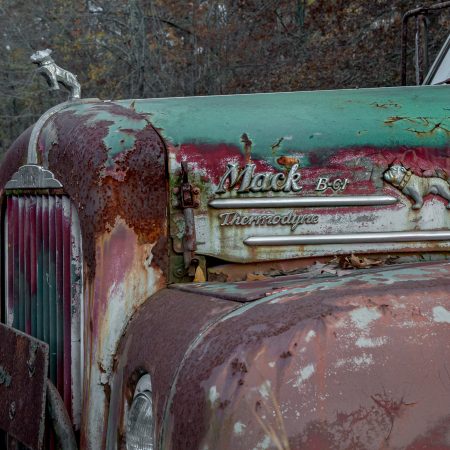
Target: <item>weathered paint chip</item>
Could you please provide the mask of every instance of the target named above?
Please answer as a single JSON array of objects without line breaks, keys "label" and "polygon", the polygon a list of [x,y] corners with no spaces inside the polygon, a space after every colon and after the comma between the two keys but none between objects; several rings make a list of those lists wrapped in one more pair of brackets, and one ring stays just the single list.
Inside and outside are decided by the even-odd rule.
[{"label": "weathered paint chip", "polygon": [[257,446],[252,450],[267,450],[270,446],[272,442],[271,438],[270,437],[266,435],[262,441],[257,444]]},{"label": "weathered paint chip", "polygon": [[307,334],[305,338],[306,342],[310,342],[312,338],[313,339],[316,335],[316,334],[314,330],[310,330]]},{"label": "weathered paint chip", "polygon": [[387,342],[387,338],[385,337],[370,338],[364,337],[359,337],[356,342],[356,346],[360,347],[361,348],[372,348],[379,347],[383,345]]},{"label": "weathered paint chip", "polygon": [[266,380],[266,381],[262,383],[259,389],[259,392],[263,398],[267,400],[269,397],[269,393],[271,388],[271,384],[269,380]]},{"label": "weathered paint chip", "polygon": [[238,435],[242,434],[246,426],[246,425],[241,422],[236,422],[234,425],[234,433]]},{"label": "weathered paint chip", "polygon": [[216,386],[212,386],[209,391],[209,399],[212,405],[213,403],[214,405],[215,401],[219,398],[219,395]]},{"label": "weathered paint chip", "polygon": [[300,387],[302,383],[311,377],[315,371],[315,366],[311,363],[306,366],[298,372],[298,376],[297,380],[294,384],[293,386],[296,387]]},{"label": "weathered paint chip", "polygon": [[433,319],[435,322],[442,323],[450,323],[450,313],[447,309],[442,306],[437,306],[433,308]]},{"label": "weathered paint chip", "polygon": [[382,317],[381,313],[375,309],[371,309],[366,307],[362,307],[354,310],[350,312],[351,318],[355,325],[360,329],[366,329],[370,323]]}]

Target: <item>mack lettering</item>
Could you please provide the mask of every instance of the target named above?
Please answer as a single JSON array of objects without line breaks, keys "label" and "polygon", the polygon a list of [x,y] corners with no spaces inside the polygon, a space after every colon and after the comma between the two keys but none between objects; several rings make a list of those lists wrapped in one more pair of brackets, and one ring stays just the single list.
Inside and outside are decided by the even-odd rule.
[{"label": "mack lettering", "polygon": [[255,173],[256,169],[255,164],[247,164],[243,169],[239,169],[237,164],[228,163],[227,168],[219,183],[216,193],[220,194],[224,193],[228,190],[236,189],[238,193],[255,192],[266,192],[270,191],[279,192],[298,192],[303,189],[299,184],[301,176],[298,170],[298,163],[292,166],[287,174],[280,172],[274,174],[267,172]]}]

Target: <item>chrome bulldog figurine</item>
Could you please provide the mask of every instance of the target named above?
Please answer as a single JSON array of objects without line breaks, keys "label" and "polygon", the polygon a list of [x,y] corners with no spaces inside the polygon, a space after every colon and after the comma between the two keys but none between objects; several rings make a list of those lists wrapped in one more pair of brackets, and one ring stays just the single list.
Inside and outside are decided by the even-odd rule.
[{"label": "chrome bulldog figurine", "polygon": [[[407,196],[411,197],[415,202],[412,208],[415,209],[420,209],[424,203],[423,199],[426,195],[431,194],[439,195],[450,202],[450,188],[449,183],[444,179],[437,177],[421,177],[416,175],[402,165],[397,164],[390,167],[383,175],[384,179],[395,187],[402,191]],[[446,207],[450,210],[450,203]]]},{"label": "chrome bulldog figurine", "polygon": [[70,92],[70,99],[79,99],[81,95],[81,87],[77,80],[76,75],[58,66],[50,55],[51,55],[52,51],[51,49],[37,51],[32,54],[30,58],[33,64],[36,64],[38,67],[37,71],[44,76],[51,90],[60,90],[59,84],[60,84],[67,88]]}]

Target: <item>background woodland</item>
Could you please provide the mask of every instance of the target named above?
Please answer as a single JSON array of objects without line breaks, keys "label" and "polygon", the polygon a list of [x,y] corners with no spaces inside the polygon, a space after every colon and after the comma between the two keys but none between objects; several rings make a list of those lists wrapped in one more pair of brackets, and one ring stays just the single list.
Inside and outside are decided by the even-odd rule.
[{"label": "background woodland", "polygon": [[[50,47],[57,64],[75,73],[82,86],[82,96],[107,99],[202,95],[382,86],[398,85],[400,81],[400,54],[401,20],[403,13],[417,5],[417,0],[192,0],[36,0],[0,0],[0,156],[23,130],[37,120],[46,109],[66,99],[65,91],[49,94],[45,81],[38,76],[29,58],[34,51]],[[435,55],[450,29],[449,12],[430,19],[430,42],[431,56]],[[409,60],[409,82],[413,84],[412,55]],[[412,54],[412,41],[407,54]]]}]

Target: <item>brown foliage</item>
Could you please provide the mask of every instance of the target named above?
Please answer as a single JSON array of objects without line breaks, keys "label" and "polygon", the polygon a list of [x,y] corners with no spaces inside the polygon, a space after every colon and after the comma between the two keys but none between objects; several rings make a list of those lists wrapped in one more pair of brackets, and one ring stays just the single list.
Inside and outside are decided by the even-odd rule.
[{"label": "brown foliage", "polygon": [[[417,5],[415,0],[224,0],[195,0],[191,1],[165,0],[41,0],[34,2],[3,0],[0,4],[0,46],[3,50],[0,68],[0,153],[6,149],[11,141],[28,125],[34,122],[44,110],[65,98],[64,92],[48,97],[44,81],[35,76],[28,58],[35,50],[50,47],[58,64],[76,73],[82,85],[83,97],[124,98],[201,95],[379,86],[399,84],[401,16],[407,10]],[[448,12],[430,21],[432,54],[436,52],[449,25]]]}]

